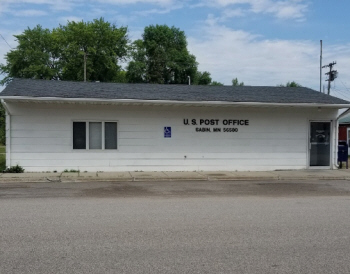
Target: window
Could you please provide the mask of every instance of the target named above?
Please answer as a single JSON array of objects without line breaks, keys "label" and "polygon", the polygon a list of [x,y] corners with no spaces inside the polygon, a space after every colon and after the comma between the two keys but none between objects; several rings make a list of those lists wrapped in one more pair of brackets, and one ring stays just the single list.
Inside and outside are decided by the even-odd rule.
[{"label": "window", "polygon": [[89,122],[89,149],[102,149],[102,123],[100,122]]},{"label": "window", "polygon": [[117,123],[113,122],[106,122],[105,125],[105,149],[117,149]]},{"label": "window", "polygon": [[86,123],[84,122],[74,122],[73,125],[73,149],[86,149]]},{"label": "window", "polygon": [[112,149],[117,149],[117,122],[73,122],[73,149],[87,149],[91,150]]}]

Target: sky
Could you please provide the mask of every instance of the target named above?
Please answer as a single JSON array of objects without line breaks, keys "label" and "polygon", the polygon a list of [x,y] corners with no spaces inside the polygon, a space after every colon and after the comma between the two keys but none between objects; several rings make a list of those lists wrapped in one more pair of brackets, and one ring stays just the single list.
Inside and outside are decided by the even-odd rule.
[{"label": "sky", "polygon": [[[334,68],[339,73],[338,78],[331,84],[331,95],[350,100],[350,15],[350,1],[346,0],[333,1],[329,0],[179,0],[20,0],[0,0],[0,63],[6,63],[5,54],[18,45],[14,36],[21,33],[28,28],[33,28],[40,23],[41,27],[52,29],[70,21],[90,21],[102,17],[108,22],[128,27],[128,35],[131,41],[141,38],[144,28],[150,25],[163,24],[176,27],[185,32],[190,53],[195,55],[201,71],[210,71],[213,80],[230,85],[233,78],[237,77],[239,81],[251,86],[274,86],[292,81],[316,90],[320,90],[320,40],[323,40],[323,65],[336,61]],[[322,70],[322,90],[327,88],[326,75],[327,69]],[[4,88],[0,86],[0,91]]]}]

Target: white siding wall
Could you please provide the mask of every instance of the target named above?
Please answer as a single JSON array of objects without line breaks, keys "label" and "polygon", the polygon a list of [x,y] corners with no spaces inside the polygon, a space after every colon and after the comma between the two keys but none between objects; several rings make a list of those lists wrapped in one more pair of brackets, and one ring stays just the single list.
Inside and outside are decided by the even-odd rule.
[{"label": "white siding wall", "polygon": [[[160,171],[229,170],[264,170],[287,169],[303,169],[308,167],[308,137],[310,120],[331,120],[336,117],[337,111],[299,108],[258,108],[222,107],[137,106],[60,104],[50,104],[8,103],[11,114],[11,165],[20,164],[27,171],[61,171],[65,169],[78,169],[82,171]],[[118,150],[72,150],[72,125],[73,121],[118,121]],[[222,119],[249,119],[249,126],[238,126],[238,133],[212,132],[195,132],[196,126],[184,125],[183,119],[220,119],[219,126],[209,126],[223,128]],[[163,130],[166,125],[172,127],[172,138],[164,138]]]}]

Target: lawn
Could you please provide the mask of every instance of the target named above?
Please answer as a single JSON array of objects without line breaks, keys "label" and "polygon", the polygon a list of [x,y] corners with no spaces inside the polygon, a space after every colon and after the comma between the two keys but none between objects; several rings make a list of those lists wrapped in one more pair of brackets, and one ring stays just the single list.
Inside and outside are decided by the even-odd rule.
[{"label": "lawn", "polygon": [[5,146],[0,146],[0,172],[2,172],[6,167],[6,161]]}]

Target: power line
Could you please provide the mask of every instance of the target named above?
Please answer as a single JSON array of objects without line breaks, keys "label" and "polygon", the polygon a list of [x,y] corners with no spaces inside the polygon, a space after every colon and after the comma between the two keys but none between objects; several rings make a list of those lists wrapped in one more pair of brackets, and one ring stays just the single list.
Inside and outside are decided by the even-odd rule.
[{"label": "power line", "polygon": [[343,81],[340,80],[341,84],[344,86],[347,91],[350,91],[350,89],[345,85]]},{"label": "power line", "polygon": [[348,97],[343,93],[338,90],[333,89],[332,91],[333,95],[333,96],[344,99],[349,100],[349,97]]},{"label": "power line", "polygon": [[338,92],[339,93],[340,93],[345,96],[350,97],[350,94],[347,92],[346,91],[335,88],[333,89]]},{"label": "power line", "polygon": [[349,88],[345,85],[343,81],[340,80],[340,83],[344,86],[345,90],[341,89],[343,90],[339,90],[339,89],[335,87],[335,86],[334,84],[333,90],[337,92],[337,93],[343,95],[341,96],[348,98],[346,99],[350,99],[350,97],[348,96],[350,96],[349,92],[350,92]]},{"label": "power line", "polygon": [[2,38],[11,49],[13,49],[2,35],[1,33],[0,35]]},{"label": "power line", "polygon": [[347,98],[345,99],[350,100],[349,94],[347,94],[337,89],[333,89],[333,92],[335,92],[340,95],[342,96],[340,97]]}]

